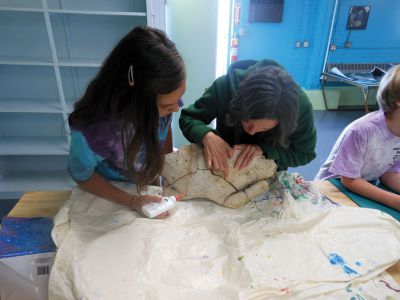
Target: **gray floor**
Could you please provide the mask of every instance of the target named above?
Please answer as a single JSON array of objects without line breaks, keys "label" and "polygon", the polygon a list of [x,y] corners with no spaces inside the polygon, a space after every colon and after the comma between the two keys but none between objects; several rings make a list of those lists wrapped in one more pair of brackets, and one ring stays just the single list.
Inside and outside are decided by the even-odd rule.
[{"label": "gray floor", "polygon": [[[316,146],[317,157],[312,162],[305,166],[289,169],[290,172],[298,172],[307,180],[313,180],[320,167],[326,159],[330,152],[332,147],[340,133],[349,123],[365,114],[363,111],[342,111],[338,112],[332,111],[315,111],[314,114],[315,123],[317,130],[317,148]],[[10,211],[17,201],[14,198],[9,200],[0,200],[0,219]]]},{"label": "gray floor", "polygon": [[310,163],[308,165],[295,168],[289,168],[289,172],[298,172],[307,180],[313,180],[320,167],[326,160],[336,140],[343,129],[354,120],[366,114],[364,111],[314,111],[314,120],[317,131],[317,144],[316,149],[317,157]]}]

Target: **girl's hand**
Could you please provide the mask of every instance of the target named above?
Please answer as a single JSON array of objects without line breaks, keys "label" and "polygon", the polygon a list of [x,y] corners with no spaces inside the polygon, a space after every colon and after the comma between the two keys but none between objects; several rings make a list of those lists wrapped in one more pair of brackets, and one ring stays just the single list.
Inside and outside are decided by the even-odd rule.
[{"label": "girl's hand", "polygon": [[228,168],[227,157],[231,158],[233,154],[233,149],[220,137],[213,132],[209,131],[204,137],[202,141],[204,148],[204,156],[207,163],[208,168],[221,171],[224,173],[224,177],[228,177]]},{"label": "girl's hand", "polygon": [[255,157],[260,156],[263,154],[261,147],[257,145],[247,144],[238,144],[240,145],[235,145],[233,149],[236,150],[240,150],[241,152],[234,163],[234,168],[238,168],[241,171],[248,167],[251,162]]},{"label": "girl's hand", "polygon": [[[147,204],[151,202],[160,202],[161,198],[157,196],[147,195],[143,195],[141,196],[132,196],[130,203],[131,208],[138,212],[141,216],[145,216],[142,211],[142,207]],[[160,219],[164,219],[168,217],[169,215],[168,211],[167,211],[155,217],[155,218]]]}]

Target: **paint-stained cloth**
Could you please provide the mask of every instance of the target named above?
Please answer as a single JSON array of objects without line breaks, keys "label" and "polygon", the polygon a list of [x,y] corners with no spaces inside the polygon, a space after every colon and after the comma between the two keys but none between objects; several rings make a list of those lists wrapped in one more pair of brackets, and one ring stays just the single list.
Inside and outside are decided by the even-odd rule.
[{"label": "paint-stained cloth", "polygon": [[[278,299],[398,299],[400,286],[384,271],[400,259],[400,223],[388,215],[377,210],[352,207],[342,207],[323,197],[319,191],[300,177],[285,172],[279,174],[279,179],[269,193],[263,195],[239,209],[229,209],[203,199],[179,202],[167,220],[157,220],[140,217],[129,209],[96,197],[77,188],[55,218],[55,227],[52,234],[58,249],[50,280],[50,299],[120,299],[192,299],[190,300]],[[133,185],[119,184],[123,188],[133,193],[136,189]],[[158,193],[157,188],[150,188],[147,193]]]}]

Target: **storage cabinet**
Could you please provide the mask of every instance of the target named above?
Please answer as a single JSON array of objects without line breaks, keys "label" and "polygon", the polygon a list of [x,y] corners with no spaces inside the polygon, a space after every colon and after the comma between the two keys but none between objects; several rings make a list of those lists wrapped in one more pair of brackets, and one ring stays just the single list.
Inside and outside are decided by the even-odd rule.
[{"label": "storage cabinet", "polygon": [[165,0],[0,0],[0,193],[0,199],[20,197],[24,191],[70,189],[74,184],[70,178],[66,169],[70,138],[69,134],[68,115],[73,109],[73,105],[82,95],[87,85],[97,72],[107,54],[122,37],[135,26],[147,24],[165,30],[164,10]]}]

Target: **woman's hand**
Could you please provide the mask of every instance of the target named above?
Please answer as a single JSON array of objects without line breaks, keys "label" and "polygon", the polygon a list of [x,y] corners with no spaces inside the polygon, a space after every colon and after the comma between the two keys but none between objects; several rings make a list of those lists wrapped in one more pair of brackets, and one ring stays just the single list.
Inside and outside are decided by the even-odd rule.
[{"label": "woman's hand", "polygon": [[209,131],[204,137],[202,141],[204,148],[204,156],[207,163],[208,168],[221,171],[224,173],[224,177],[228,177],[228,168],[227,157],[231,158],[233,154],[233,149],[220,137],[213,132]]},{"label": "woman's hand", "polygon": [[[162,199],[158,196],[147,195],[144,195],[140,196],[132,196],[130,203],[130,207],[140,214],[141,216],[145,216],[142,211],[142,207],[151,202],[158,202],[158,204],[161,200]],[[155,218],[160,219],[164,219],[168,217],[169,215],[168,211],[167,211],[155,217]]]},{"label": "woman's hand", "polygon": [[238,168],[241,171],[248,167],[251,162],[255,157],[260,156],[263,154],[261,147],[257,145],[249,144],[240,144],[235,146],[234,145],[233,150],[240,150],[241,152],[234,163],[234,168]]}]

